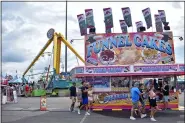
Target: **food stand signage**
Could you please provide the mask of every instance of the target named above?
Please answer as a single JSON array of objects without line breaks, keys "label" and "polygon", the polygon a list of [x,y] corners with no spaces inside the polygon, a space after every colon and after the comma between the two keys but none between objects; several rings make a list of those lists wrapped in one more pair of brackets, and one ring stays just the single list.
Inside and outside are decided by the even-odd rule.
[{"label": "food stand signage", "polygon": [[86,66],[90,66],[111,65],[118,65],[139,64],[174,64],[175,62],[174,48],[172,32],[144,32],[140,33],[118,33],[102,34],[98,34],[91,36],[91,39],[89,36],[85,36],[85,56]]},{"label": "food stand signage", "polygon": [[117,73],[123,73],[130,72],[130,67],[128,66],[120,66],[112,67],[114,66],[110,67],[112,66],[108,67],[86,67],[85,69],[85,73],[108,73],[112,74]]},{"label": "food stand signage", "polygon": [[174,72],[178,70],[178,65],[157,65],[153,66],[134,66],[134,72]]}]

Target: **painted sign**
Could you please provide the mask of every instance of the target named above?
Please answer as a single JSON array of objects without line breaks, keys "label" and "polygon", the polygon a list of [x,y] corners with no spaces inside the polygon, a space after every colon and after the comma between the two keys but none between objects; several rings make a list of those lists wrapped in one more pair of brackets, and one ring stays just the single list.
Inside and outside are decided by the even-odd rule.
[{"label": "painted sign", "polygon": [[111,74],[118,73],[123,73],[130,72],[130,67],[128,66],[113,66],[111,67],[86,67],[85,72],[85,73],[92,74],[98,74],[96,73],[100,74],[111,73]]},{"label": "painted sign", "polygon": [[134,66],[134,72],[174,72],[178,71],[178,66],[176,65],[154,65],[156,66],[152,65],[150,66]]},{"label": "painted sign", "polygon": [[87,41],[88,37],[86,35],[85,38],[86,42],[85,43],[85,56],[86,66],[90,66],[109,65],[121,65],[142,64],[174,64],[175,62],[174,48],[172,32],[167,32],[163,33],[157,32],[145,32],[141,33],[122,33],[100,34],[96,34],[93,39],[94,39],[94,42],[90,43],[91,42]]}]

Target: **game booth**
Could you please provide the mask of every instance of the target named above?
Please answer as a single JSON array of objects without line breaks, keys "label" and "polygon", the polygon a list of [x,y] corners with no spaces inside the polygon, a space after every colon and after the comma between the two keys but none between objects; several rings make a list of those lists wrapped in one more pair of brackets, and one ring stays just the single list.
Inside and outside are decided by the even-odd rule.
[{"label": "game booth", "polygon": [[[175,58],[174,49],[173,38],[170,38],[166,40],[162,39],[163,35],[168,35],[169,37],[173,37],[171,32],[142,32],[138,33],[119,33],[99,34],[93,35],[94,41],[89,42],[89,36],[85,36],[85,66],[77,67],[73,68],[70,72],[70,74],[75,82],[84,79],[88,82],[93,85],[93,90],[94,102],[91,108],[95,111],[110,110],[116,110],[131,109],[132,105],[130,97],[130,90],[134,82],[138,82],[143,83],[145,90],[149,79],[156,79],[156,84],[162,87],[163,85],[163,81],[166,80],[169,82],[170,88],[169,107],[173,110],[177,110],[179,101],[178,94],[178,89],[176,92],[176,85],[177,77],[185,74],[184,71],[184,64],[175,64]],[[164,106],[163,99],[159,96],[157,99],[158,106],[161,108]],[[148,98],[146,100],[146,108],[149,108]]]}]

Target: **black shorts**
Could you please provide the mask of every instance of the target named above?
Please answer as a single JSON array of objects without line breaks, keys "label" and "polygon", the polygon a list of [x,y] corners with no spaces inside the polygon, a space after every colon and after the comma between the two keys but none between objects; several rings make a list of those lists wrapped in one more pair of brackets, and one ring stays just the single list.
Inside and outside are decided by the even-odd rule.
[{"label": "black shorts", "polygon": [[151,107],[156,107],[157,106],[156,99],[150,99],[150,103],[149,101]]}]

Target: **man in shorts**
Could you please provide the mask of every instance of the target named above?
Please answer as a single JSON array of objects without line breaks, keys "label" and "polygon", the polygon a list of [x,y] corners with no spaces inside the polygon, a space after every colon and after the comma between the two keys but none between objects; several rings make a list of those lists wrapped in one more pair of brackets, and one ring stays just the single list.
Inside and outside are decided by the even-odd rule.
[{"label": "man in shorts", "polygon": [[134,88],[133,86],[131,90],[132,106],[130,119],[132,120],[136,120],[137,119],[133,117],[135,116],[132,115],[134,115],[134,111],[137,110],[138,110],[139,113],[141,117],[142,118],[146,117],[146,114],[142,114],[139,108],[139,99],[142,94],[139,90],[138,86],[139,88],[139,82],[135,82],[134,84]]},{"label": "man in shorts", "polygon": [[73,112],[74,111],[74,107],[76,102],[77,93],[76,90],[76,83],[72,83],[74,84],[69,88],[70,92],[70,98],[72,101],[71,108],[70,106],[70,111]]},{"label": "man in shorts", "polygon": [[78,114],[80,114],[80,111],[84,106],[86,111],[85,115],[90,115],[90,113],[88,111],[88,87],[85,85],[87,85],[86,82],[83,82],[83,86],[81,87],[82,95],[82,106],[80,106],[78,110]]}]

